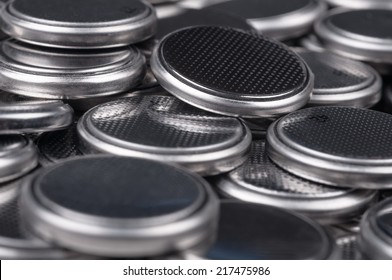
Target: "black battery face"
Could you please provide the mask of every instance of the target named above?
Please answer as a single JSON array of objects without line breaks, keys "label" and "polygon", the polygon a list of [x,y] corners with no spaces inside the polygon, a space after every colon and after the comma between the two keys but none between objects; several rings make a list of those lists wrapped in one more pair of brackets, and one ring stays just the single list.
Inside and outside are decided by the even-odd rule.
[{"label": "black battery face", "polygon": [[0,50],[0,258],[9,259],[199,259],[203,260],[336,259],[392,259],[392,201],[390,197],[392,186],[392,92],[391,88],[392,50],[392,1],[380,0],[148,0],[52,0],[0,0],[1,35]]}]

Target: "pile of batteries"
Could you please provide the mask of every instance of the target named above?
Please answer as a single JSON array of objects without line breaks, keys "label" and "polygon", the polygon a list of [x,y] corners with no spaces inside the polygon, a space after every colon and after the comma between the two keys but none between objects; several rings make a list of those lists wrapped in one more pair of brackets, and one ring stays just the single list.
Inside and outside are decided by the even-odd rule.
[{"label": "pile of batteries", "polygon": [[392,198],[392,137],[392,91],[388,81],[392,66],[392,0],[187,0],[179,1],[109,0],[3,0],[1,4],[0,85],[0,259],[93,259],[97,258],[180,259],[392,259]]}]

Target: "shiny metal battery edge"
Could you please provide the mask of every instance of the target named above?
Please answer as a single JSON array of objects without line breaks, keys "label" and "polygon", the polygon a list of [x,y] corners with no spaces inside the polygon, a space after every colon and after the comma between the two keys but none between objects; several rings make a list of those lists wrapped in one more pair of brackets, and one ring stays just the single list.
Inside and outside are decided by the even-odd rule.
[{"label": "shiny metal battery edge", "polygon": [[[128,142],[115,137],[111,137],[99,130],[92,123],[91,116],[94,110],[101,108],[95,107],[86,113],[79,121],[77,127],[80,143],[80,149],[84,154],[99,153],[107,153],[119,156],[135,157],[174,163],[179,164],[187,168],[204,176],[217,174],[229,171],[243,163],[246,159],[249,152],[252,138],[250,130],[244,125],[242,121],[233,118],[242,132],[240,135],[232,136],[231,143],[220,142],[212,144],[197,147],[192,145],[182,149],[178,147],[160,147],[157,145],[145,145],[138,143]],[[155,99],[164,98],[176,101],[176,97],[154,96]],[[222,118],[233,119],[223,116],[216,115],[215,117]],[[108,106],[114,102],[102,104]],[[189,106],[181,101],[177,102]],[[177,130],[177,134],[181,133],[181,130]],[[206,112],[205,116],[212,113]],[[203,121],[206,125],[208,120]],[[148,112],[145,109],[142,113]],[[203,110],[199,112],[203,115]],[[183,125],[188,124],[183,121]],[[161,119],[164,119],[162,114]]]},{"label": "shiny metal battery edge", "polygon": [[[303,90],[292,96],[278,100],[267,96],[263,98],[247,100],[246,98],[238,100],[223,97],[214,94],[213,90],[198,85],[177,73],[174,75],[167,70],[162,59],[162,51],[161,47],[165,40],[177,32],[177,31],[167,35],[162,39],[160,45],[155,47],[151,57],[151,67],[154,74],[161,86],[181,100],[194,106],[212,112],[229,116],[253,118],[264,117],[272,117],[296,110],[306,105],[312,93],[314,82],[314,76],[309,68],[299,56],[298,58],[306,69],[307,78]],[[193,27],[179,30],[182,31],[193,28]]]},{"label": "shiny metal battery edge", "polygon": [[[224,174],[216,178],[214,182],[221,194],[228,198],[232,198],[247,202],[268,205],[298,212],[314,219],[323,224],[337,224],[349,221],[364,212],[378,197],[378,192],[372,190],[335,188],[330,186],[318,184],[295,176],[278,167],[269,159],[263,146],[264,140],[259,140],[252,143],[252,151],[247,162],[229,173]],[[254,162],[261,156],[261,162]],[[249,174],[249,177],[245,177],[245,174]],[[260,184],[262,181],[266,185]],[[269,180],[270,185],[267,184]]]},{"label": "shiny metal battery edge", "polygon": [[361,219],[360,230],[358,241],[359,248],[363,255],[367,258],[384,260],[387,259],[392,259],[392,236],[383,231],[378,224],[377,220],[379,212],[391,212],[392,208],[392,199],[387,199],[369,209]]},{"label": "shiny metal battery edge", "polygon": [[73,257],[75,255],[60,248],[51,245],[31,235],[24,230],[19,212],[20,204],[19,205],[20,186],[21,188],[23,178],[0,186],[0,225],[5,228],[0,228],[0,259],[61,259]]},{"label": "shiny metal battery edge", "polygon": [[[179,250],[183,250],[196,245],[203,240],[210,238],[215,233],[219,207],[218,200],[206,182],[201,178],[179,167],[173,167],[179,171],[184,172],[199,181],[205,192],[205,200],[203,206],[186,218],[166,224],[161,224],[132,228],[131,224],[126,225],[122,222],[120,228],[113,225],[106,228],[98,223],[81,223],[79,219],[73,220],[69,219],[69,215],[64,216],[51,210],[38,201],[33,187],[27,183],[23,186],[21,197],[22,213],[33,231],[45,239],[79,251],[102,256],[133,257],[152,256]],[[90,156],[81,160],[113,158],[109,156],[105,157]],[[73,161],[66,160],[62,164]]]},{"label": "shiny metal battery edge", "polygon": [[[332,17],[346,13],[356,13],[377,12],[388,13],[392,16],[392,10],[355,10],[351,11],[346,9],[341,8],[332,10],[315,23],[314,29],[317,36],[323,46],[330,51],[353,59],[382,64],[388,63],[392,63],[392,40],[384,38],[379,38],[367,36],[360,34],[356,34],[350,31],[345,30],[332,25],[329,21]],[[370,18],[374,18],[379,16],[368,17]]]},{"label": "shiny metal battery edge", "polygon": [[[392,159],[378,160],[371,160],[373,159],[363,160],[353,159],[330,155],[311,150],[305,147],[300,147],[296,144],[291,146],[282,139],[277,131],[280,123],[285,117],[282,118],[273,123],[269,128],[267,136],[267,148],[269,157],[282,168],[301,177],[317,182],[340,187],[350,187],[370,189],[377,189],[390,188],[392,184],[391,167],[392,163]],[[333,106],[329,107],[314,107],[300,110],[305,112],[313,110],[357,110],[367,112],[389,118],[388,114],[378,112],[366,109],[340,106]],[[323,122],[323,120],[314,116],[313,120]],[[295,112],[286,116],[286,117],[297,113]]]},{"label": "shiny metal battery edge", "polygon": [[0,79],[2,80],[1,89],[5,91],[31,97],[39,98],[58,99],[79,99],[94,96],[107,96],[126,91],[137,85],[143,78],[146,72],[145,59],[139,50],[133,47],[129,47],[128,56],[118,62],[96,68],[80,69],[69,69],[43,68],[40,66],[22,64],[7,57],[2,48],[2,44],[6,43],[6,41],[1,42],[0,65]]},{"label": "shiny metal battery edge", "polygon": [[[13,137],[15,138],[12,142],[13,148],[9,149],[5,151],[0,151],[0,183],[12,180],[21,176],[27,173],[36,167],[38,163],[38,156],[37,151],[32,141],[26,137],[19,135],[0,135],[0,143],[3,147],[3,141],[6,140],[7,142],[9,137]],[[17,143],[17,146],[14,145]]]},{"label": "shiny metal battery edge", "polygon": [[[107,22],[87,23],[57,22],[54,20],[45,20],[24,15],[12,8],[12,3],[6,4],[0,13],[3,31],[11,36],[23,41],[33,44],[52,47],[71,48],[104,48],[124,46],[139,42],[148,39],[154,34],[156,27],[156,15],[154,10],[151,5],[145,1],[139,1],[144,4],[145,8],[144,12],[136,17],[125,20],[116,20]],[[110,34],[110,40],[107,39]]]},{"label": "shiny metal battery edge", "polygon": [[[72,123],[73,117],[73,110],[70,106],[65,104],[61,101],[55,100],[48,100],[32,99],[21,97],[17,97],[12,94],[0,91],[0,134],[31,133],[36,133],[57,130],[66,128]],[[10,100],[5,100],[9,97]]]}]

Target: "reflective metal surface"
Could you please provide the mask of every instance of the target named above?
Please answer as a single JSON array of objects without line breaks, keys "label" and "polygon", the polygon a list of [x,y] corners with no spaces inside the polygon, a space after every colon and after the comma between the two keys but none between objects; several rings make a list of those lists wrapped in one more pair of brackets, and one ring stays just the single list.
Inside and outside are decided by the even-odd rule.
[{"label": "reflective metal surface", "polygon": [[200,110],[169,96],[136,96],[138,97],[127,98],[103,104],[94,108],[85,114],[78,123],[78,131],[81,141],[83,151],[87,153],[107,153],[122,156],[128,156],[153,159],[168,162],[178,163],[200,174],[211,175],[222,173],[233,169],[244,162],[249,151],[251,140],[250,132],[238,119],[217,115]]},{"label": "reflective metal surface", "polygon": [[[201,178],[183,169],[149,160],[120,157],[85,157],[64,162],[42,171],[24,186],[21,199],[22,211],[30,228],[41,237],[66,247],[90,254],[118,257],[140,257],[152,256],[190,248],[210,237],[215,230],[218,213],[218,201],[205,181]],[[114,190],[112,182],[117,182]]]},{"label": "reflective metal surface", "polygon": [[283,168],[301,177],[311,180],[340,187],[350,187],[370,189],[376,189],[391,188],[392,178],[390,171],[392,164],[392,151],[387,143],[391,141],[391,135],[392,115],[365,109],[346,107],[334,107],[317,107],[305,109],[292,113],[282,118],[270,126],[267,137],[268,145],[268,154],[274,162]]},{"label": "reflective metal surface", "polygon": [[39,45],[64,48],[103,48],[123,46],[142,41],[152,36],[156,27],[156,18],[155,13],[151,6],[144,1],[126,0],[114,0],[110,1],[100,0],[86,0],[82,1],[74,0],[63,1],[59,0],[52,0],[49,5],[46,0],[16,0],[7,3],[0,13],[2,20],[2,30],[11,36],[23,41]]},{"label": "reflective metal surface", "polygon": [[146,69],[144,56],[136,48],[132,47],[102,51],[60,50],[31,46],[11,39],[0,42],[0,77],[2,81],[0,88],[4,91],[37,98],[62,99],[76,99],[94,96],[108,96],[134,88],[144,77]]},{"label": "reflective metal surface", "polygon": [[[151,67],[157,79],[164,88],[177,97],[194,106],[210,111],[226,115],[248,117],[268,117],[285,113],[303,107],[309,99],[313,88],[313,75],[303,61],[293,52],[283,45],[267,38],[235,29],[220,27],[195,27],[181,30],[173,33],[164,38],[154,52],[151,59]],[[265,53],[269,54],[268,59],[263,58]],[[224,38],[224,44],[222,44],[220,38]]]}]

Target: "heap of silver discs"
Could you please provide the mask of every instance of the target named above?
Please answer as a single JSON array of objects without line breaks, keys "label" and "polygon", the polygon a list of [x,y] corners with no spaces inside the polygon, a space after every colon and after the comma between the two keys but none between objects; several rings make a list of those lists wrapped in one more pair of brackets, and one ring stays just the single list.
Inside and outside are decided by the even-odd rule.
[{"label": "heap of silver discs", "polygon": [[10,0],[0,2],[1,39],[0,44],[0,259],[302,259],[392,259],[392,88],[392,1],[382,0],[319,1],[313,0],[184,0],[180,1],[158,0]]}]

